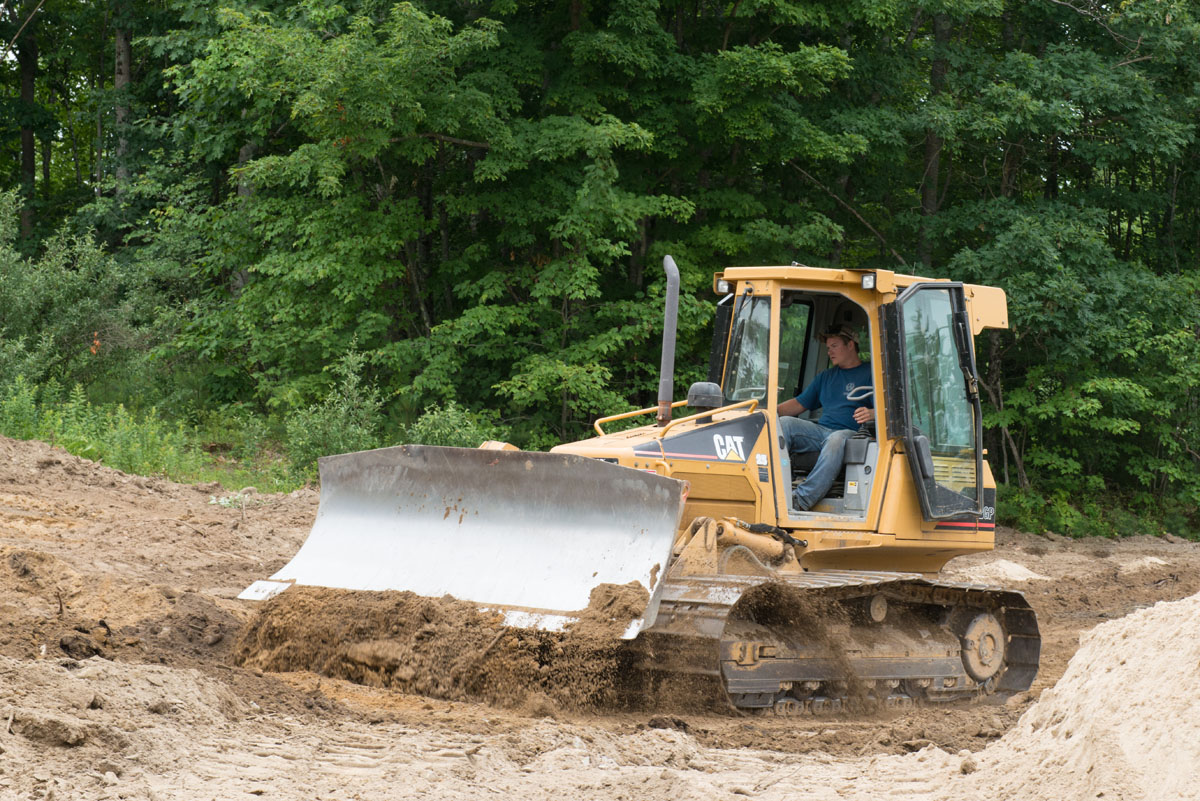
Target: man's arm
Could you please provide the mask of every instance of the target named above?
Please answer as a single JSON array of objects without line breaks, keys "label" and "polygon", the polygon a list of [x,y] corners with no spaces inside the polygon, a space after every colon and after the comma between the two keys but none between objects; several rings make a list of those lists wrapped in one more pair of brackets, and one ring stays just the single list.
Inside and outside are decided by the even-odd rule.
[{"label": "man's arm", "polygon": [[801,404],[797,399],[791,398],[777,405],[777,412],[779,416],[795,416],[805,411],[806,407]]}]

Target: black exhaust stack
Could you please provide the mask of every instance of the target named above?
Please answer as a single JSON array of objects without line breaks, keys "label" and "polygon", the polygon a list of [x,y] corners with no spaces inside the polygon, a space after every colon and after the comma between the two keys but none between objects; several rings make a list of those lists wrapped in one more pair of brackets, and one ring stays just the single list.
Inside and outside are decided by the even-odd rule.
[{"label": "black exhaust stack", "polygon": [[673,380],[678,308],[679,271],[672,257],[667,254],[662,262],[667,279],[665,299],[664,322],[659,390],[658,397],[657,426],[664,427],[671,421],[671,405],[673,401]]}]

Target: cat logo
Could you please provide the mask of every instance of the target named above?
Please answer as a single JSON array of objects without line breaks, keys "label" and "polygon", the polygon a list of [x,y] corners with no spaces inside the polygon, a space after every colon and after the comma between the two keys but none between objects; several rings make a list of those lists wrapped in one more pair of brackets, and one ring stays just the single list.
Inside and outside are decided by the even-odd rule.
[{"label": "cat logo", "polygon": [[741,436],[714,434],[713,437],[717,458],[721,460],[738,460],[744,462],[746,458],[743,449],[743,437]]}]

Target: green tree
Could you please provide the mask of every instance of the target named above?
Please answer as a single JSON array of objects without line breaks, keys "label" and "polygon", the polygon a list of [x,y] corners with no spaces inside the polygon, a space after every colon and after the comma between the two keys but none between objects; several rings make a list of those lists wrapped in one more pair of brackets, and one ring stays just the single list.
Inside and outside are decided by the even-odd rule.
[{"label": "green tree", "polygon": [[[8,293],[59,309],[76,297],[90,315],[129,332],[122,370],[110,363],[94,386],[117,393],[121,374],[135,374],[178,414],[242,403],[286,417],[314,408],[342,385],[330,366],[361,352],[356,375],[379,391],[386,440],[433,408],[461,410],[504,428],[516,443],[539,447],[585,435],[590,418],[654,401],[664,253],[674,254],[683,271],[678,390],[699,377],[707,360],[710,273],[736,263],[790,263],[893,269],[999,285],[1007,290],[1013,328],[981,340],[991,455],[1019,501],[1077,523],[1089,497],[1196,511],[1200,440],[1197,435],[1197,258],[1200,254],[1200,156],[1197,142],[1200,30],[1192,3],[1131,0],[1118,6],[990,0],[883,0],[701,4],[679,0],[465,4],[445,2],[141,3],[107,6],[55,0],[36,17],[33,102],[21,99],[22,61],[9,58],[0,72],[6,123],[0,123],[0,187],[25,191],[26,238],[10,238]],[[60,355],[69,324],[39,311],[52,345],[23,321],[0,323],[7,368],[41,378],[99,370],[86,357]],[[21,129],[40,143],[42,171],[29,180]],[[65,218],[110,251],[97,256],[88,238],[54,233]],[[0,13],[0,27],[14,34],[24,3]],[[54,254],[59,272],[39,268],[38,249]]]}]

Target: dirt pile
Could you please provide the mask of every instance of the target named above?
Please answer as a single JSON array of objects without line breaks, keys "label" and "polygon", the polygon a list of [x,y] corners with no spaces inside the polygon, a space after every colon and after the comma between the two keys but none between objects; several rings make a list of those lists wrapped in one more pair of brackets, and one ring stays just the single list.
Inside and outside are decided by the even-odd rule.
[{"label": "dirt pile", "polygon": [[569,627],[570,640],[581,644],[590,643],[593,648],[602,647],[623,634],[629,623],[643,614],[649,601],[649,593],[639,582],[633,581],[624,585],[604,583],[597,586],[591,591],[588,606]]},{"label": "dirt pile", "polygon": [[1056,686],[1048,690],[1007,735],[978,756],[978,785],[996,788],[998,797],[1014,799],[1075,798],[1164,799],[1200,799],[1196,778],[1200,765],[1200,671],[1200,594],[1179,601],[1165,602],[1101,625],[1081,637],[1081,646]]},{"label": "dirt pile", "polygon": [[236,664],[277,672],[306,670],[375,687],[385,687],[445,700],[482,700],[505,708],[526,708],[538,714],[552,714],[559,709],[609,708],[621,703],[625,683],[633,675],[631,650],[619,638],[633,615],[645,608],[646,592],[642,588],[602,586],[592,593],[592,604],[565,634],[503,627],[501,615],[449,597],[433,599],[406,592],[357,592],[296,586],[265,603],[256,617],[245,627],[234,652]]}]

